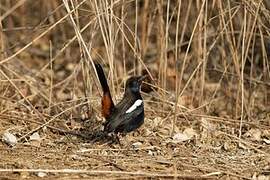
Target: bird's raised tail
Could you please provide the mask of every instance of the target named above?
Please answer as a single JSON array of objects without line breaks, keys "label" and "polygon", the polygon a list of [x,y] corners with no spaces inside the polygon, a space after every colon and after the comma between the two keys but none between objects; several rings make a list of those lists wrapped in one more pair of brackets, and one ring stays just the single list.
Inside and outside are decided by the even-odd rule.
[{"label": "bird's raised tail", "polygon": [[114,104],[112,99],[110,91],[105,74],[101,65],[97,63],[95,63],[95,67],[97,72],[100,83],[102,87],[103,93],[102,102],[101,100],[102,108],[102,114],[107,120],[110,117],[112,112],[114,108]]}]

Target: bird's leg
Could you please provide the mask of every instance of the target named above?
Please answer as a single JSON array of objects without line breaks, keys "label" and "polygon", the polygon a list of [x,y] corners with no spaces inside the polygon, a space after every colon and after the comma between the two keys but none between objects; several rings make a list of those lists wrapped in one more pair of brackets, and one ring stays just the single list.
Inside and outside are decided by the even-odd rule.
[{"label": "bird's leg", "polygon": [[119,137],[122,139],[120,139],[121,143],[120,145],[123,147],[129,147],[130,144],[126,135],[128,134],[126,133],[119,133]]},{"label": "bird's leg", "polygon": [[119,133],[119,132],[115,134],[114,135],[114,140],[118,145],[119,143],[120,147],[122,147],[126,145],[123,141],[121,143],[121,139],[127,134],[123,133]]},{"label": "bird's leg", "polygon": [[119,133],[116,133],[115,135],[115,139],[118,144],[121,145],[120,138],[119,137]]},{"label": "bird's leg", "polygon": [[118,133],[110,133],[111,141],[112,139],[112,144],[115,143],[120,144],[120,140],[118,136]]}]

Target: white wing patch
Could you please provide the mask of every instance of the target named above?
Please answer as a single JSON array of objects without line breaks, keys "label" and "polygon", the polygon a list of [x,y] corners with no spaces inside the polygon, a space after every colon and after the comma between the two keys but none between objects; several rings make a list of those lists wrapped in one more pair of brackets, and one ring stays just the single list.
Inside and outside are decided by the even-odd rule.
[{"label": "white wing patch", "polygon": [[126,111],[126,113],[130,113],[135,110],[138,106],[139,106],[144,102],[140,99],[139,99],[137,100],[136,100],[134,104]]}]

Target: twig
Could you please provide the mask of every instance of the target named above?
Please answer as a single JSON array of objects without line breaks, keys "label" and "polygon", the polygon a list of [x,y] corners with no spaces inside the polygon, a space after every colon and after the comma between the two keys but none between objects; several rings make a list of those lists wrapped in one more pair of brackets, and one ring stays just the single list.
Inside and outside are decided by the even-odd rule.
[{"label": "twig", "polygon": [[136,176],[155,177],[174,177],[194,179],[198,178],[203,179],[209,179],[209,177],[194,175],[175,174],[173,173],[155,173],[139,171],[118,171],[98,170],[90,170],[70,169],[0,169],[0,172],[35,172],[54,173],[58,173],[77,174],[83,173],[90,174],[101,174],[120,175],[131,175]]}]

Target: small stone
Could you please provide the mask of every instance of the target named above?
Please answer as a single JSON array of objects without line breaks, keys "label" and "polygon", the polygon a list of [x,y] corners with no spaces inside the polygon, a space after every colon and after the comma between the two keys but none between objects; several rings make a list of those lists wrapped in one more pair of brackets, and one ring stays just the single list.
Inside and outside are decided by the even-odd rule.
[{"label": "small stone", "polygon": [[133,148],[140,148],[138,147],[142,146],[142,143],[140,142],[136,142],[132,144]]},{"label": "small stone", "polygon": [[33,133],[30,137],[30,140],[37,141],[39,141],[41,139],[39,134],[37,133],[39,132],[37,132]]},{"label": "small stone", "polygon": [[6,143],[11,146],[13,146],[17,144],[17,140],[16,136],[12,134],[7,131],[3,134],[2,139],[2,140]]},{"label": "small stone", "polygon": [[43,177],[47,176],[47,173],[43,172],[37,172],[37,176],[39,177]]},{"label": "small stone", "polygon": [[148,153],[148,155],[153,156],[154,155],[153,151],[149,150]]}]

